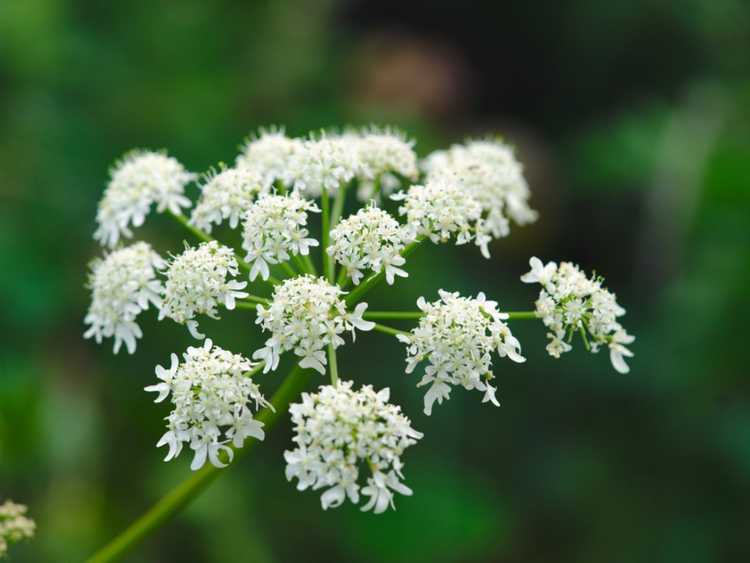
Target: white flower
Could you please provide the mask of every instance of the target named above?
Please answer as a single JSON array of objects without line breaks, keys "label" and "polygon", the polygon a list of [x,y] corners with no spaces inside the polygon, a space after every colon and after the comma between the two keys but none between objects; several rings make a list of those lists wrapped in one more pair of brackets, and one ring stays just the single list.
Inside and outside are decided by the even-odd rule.
[{"label": "white flower", "polygon": [[318,240],[308,237],[309,232],[307,228],[308,212],[319,212],[318,207],[312,202],[302,198],[295,192],[288,196],[274,195],[263,195],[249,207],[244,217],[242,246],[247,254],[245,258],[251,265],[250,280],[252,281],[259,275],[266,281],[270,275],[269,264],[277,264],[289,260],[291,255],[308,255],[310,247],[318,247]]},{"label": "white flower", "polygon": [[235,300],[249,296],[246,292],[241,291],[248,283],[230,279],[238,275],[238,264],[232,250],[214,241],[201,243],[197,248],[188,248],[181,254],[172,259],[166,272],[166,280],[164,300],[160,311],[159,320],[168,317],[181,324],[185,324],[194,337],[200,339],[205,337],[197,331],[198,324],[194,317],[199,314],[204,314],[212,318],[218,319],[217,307],[223,304],[229,311],[235,308]]},{"label": "white flower", "polygon": [[264,190],[269,190],[276,183],[287,185],[291,184],[290,169],[292,158],[302,147],[302,141],[286,137],[283,130],[273,129],[261,130],[258,135],[249,139],[243,148],[241,154],[237,157],[236,164],[238,168],[250,168],[260,174]]},{"label": "white flower", "polygon": [[324,190],[334,194],[342,186],[347,184],[361,171],[362,167],[355,144],[350,142],[346,137],[323,134],[320,138],[307,140],[303,143],[301,150],[295,152],[289,165],[289,172],[293,187],[307,197],[314,198],[320,197]]},{"label": "white flower", "polygon": [[230,228],[235,229],[257,195],[265,190],[261,175],[252,168],[241,168],[226,169],[208,176],[202,188],[201,196],[191,215],[190,223],[210,234],[213,224],[217,225],[228,219]]},{"label": "white flower", "polygon": [[[293,440],[296,449],[283,453],[287,464],[285,473],[288,480],[297,479],[297,490],[325,490],[320,497],[323,509],[339,507],[347,497],[354,504],[360,503],[360,492],[369,499],[361,509],[382,513],[389,507],[394,508],[394,492],[409,496],[413,492],[401,482],[403,465],[401,457],[405,450],[421,438],[422,434],[412,428],[409,419],[402,414],[400,407],[389,403],[389,388],[376,392],[369,384],[354,392],[351,381],[343,381],[334,386],[321,386],[317,394],[303,393],[301,402],[289,406],[295,433]],[[363,487],[359,471],[364,471],[367,476]]]},{"label": "white flower", "polygon": [[145,151],[131,151],[115,164],[110,173],[111,179],[98,206],[96,219],[98,226],[93,237],[103,245],[114,247],[121,237],[132,237],[130,226],[137,227],[143,224],[152,204],[156,203],[158,213],[168,210],[174,213],[179,213],[181,207],[190,207],[190,200],[184,196],[184,187],[195,179],[195,174],[188,172],[177,160],[162,153]]},{"label": "white flower", "polygon": [[291,350],[301,359],[300,366],[304,368],[312,368],[324,375],[327,362],[325,349],[330,343],[335,349],[345,343],[341,334],[349,330],[355,338],[355,329],[367,331],[374,327],[374,323],[363,320],[362,316],[367,307],[366,303],[359,303],[353,312],[347,312],[344,302],[341,298],[342,290],[323,279],[306,275],[288,279],[275,288],[272,303],[267,307],[258,304],[256,323],[272,334],[263,347],[254,353],[253,358],[265,361],[264,372],[276,370],[281,353]]},{"label": "white flower", "polygon": [[395,276],[408,277],[407,273],[399,267],[405,263],[405,259],[400,254],[406,244],[413,240],[411,233],[386,212],[374,206],[369,206],[341,221],[330,233],[330,242],[327,251],[345,270],[354,283],[358,284],[364,275],[363,271],[370,270],[376,273],[384,271],[388,284],[393,284]]},{"label": "white flower", "polygon": [[481,205],[483,220],[481,226],[484,234],[492,238],[506,237],[510,230],[509,218],[521,226],[537,220],[537,213],[528,206],[530,191],[523,175],[522,165],[517,161],[511,147],[498,140],[472,140],[463,145],[455,145],[447,150],[434,152],[425,159],[423,166],[427,173],[427,181],[438,179],[446,181],[458,182],[463,188],[465,193],[472,196]]},{"label": "white flower", "polygon": [[166,418],[168,430],[157,443],[157,448],[167,444],[169,450],[164,461],[169,461],[179,455],[184,444],[188,444],[194,455],[191,467],[194,471],[200,469],[207,459],[216,467],[226,466],[220,457],[223,451],[231,462],[233,455],[229,442],[236,448],[241,448],[247,438],[264,439],[263,423],[253,418],[253,410],[257,411],[262,406],[269,406],[255,383],[245,373],[255,367],[248,359],[215,346],[210,339],[206,339],[202,347],[189,347],[183,355],[184,361],[180,363],[175,353],[171,357],[171,366],[168,370],[157,365],[156,374],[161,383],[145,387],[146,391],[159,393],[155,401],[159,403],[171,395],[173,410]]},{"label": "white flower", "polygon": [[456,182],[433,180],[424,185],[412,185],[407,192],[400,192],[392,196],[394,200],[403,202],[399,209],[399,213],[405,216],[409,227],[418,235],[430,238],[434,243],[445,242],[455,235],[457,245],[473,241],[483,249],[487,246],[485,238],[475,236],[476,232],[481,232],[481,207],[475,199],[465,193]]},{"label": "white flower", "polygon": [[88,285],[92,293],[92,300],[84,322],[90,326],[83,336],[87,338],[94,337],[97,343],[101,343],[102,339],[114,337],[114,353],[117,353],[124,341],[129,353],[134,353],[136,346],[136,340],[142,336],[142,331],[135,321],[138,315],[152,304],[158,308],[161,304],[162,284],[157,278],[157,271],[166,264],[161,258],[146,242],[137,242],[132,245],[112,252],[101,259],[92,262]]},{"label": "white flower", "polygon": [[36,527],[35,522],[26,515],[27,507],[23,505],[17,504],[7,499],[0,507],[0,558],[5,557],[9,545],[25,539],[33,538]]},{"label": "white flower", "polygon": [[440,289],[438,302],[428,303],[421,296],[416,304],[424,313],[417,326],[408,335],[398,335],[399,339],[407,345],[407,373],[411,373],[419,363],[425,360],[429,362],[424,376],[417,386],[430,385],[424,400],[424,413],[430,416],[435,400],[440,404],[449,397],[452,385],[460,385],[469,390],[476,389],[485,393],[483,401],[498,405],[495,395],[495,388],[488,383],[493,378],[491,356],[495,352],[516,362],[524,362],[519,341],[513,335],[504,320],[509,316],[498,311],[496,302],[487,300],[482,292],[475,298],[460,297],[458,293],[450,293]]},{"label": "white flower", "polygon": [[602,287],[603,278],[597,277],[588,278],[577,265],[564,261],[558,266],[554,261],[544,265],[537,257],[532,257],[529,262],[532,270],[520,278],[524,283],[539,283],[542,288],[536,303],[536,313],[550,331],[547,335],[550,341],[546,349],[550,355],[556,358],[572,349],[570,342],[575,334],[580,334],[587,349],[595,353],[603,345],[609,346],[612,366],[620,373],[626,373],[630,370],[623,357],[633,357],[632,352],[623,345],[633,343],[636,338],[626,333],[616,318],[625,314],[625,310],[617,303],[615,295]]}]

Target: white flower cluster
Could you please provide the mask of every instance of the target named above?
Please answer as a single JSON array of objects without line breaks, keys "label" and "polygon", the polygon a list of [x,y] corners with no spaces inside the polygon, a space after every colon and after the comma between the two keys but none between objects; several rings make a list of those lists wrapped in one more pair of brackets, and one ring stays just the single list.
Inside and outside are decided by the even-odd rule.
[{"label": "white flower cluster", "polygon": [[155,370],[159,383],[146,387],[145,391],[158,393],[155,402],[161,402],[170,396],[174,408],[166,418],[168,430],[157,443],[157,448],[166,445],[169,449],[164,461],[169,461],[179,456],[184,444],[188,444],[194,455],[191,465],[192,470],[201,469],[207,458],[215,467],[225,467],[220,455],[223,451],[231,461],[234,451],[227,445],[230,441],[234,447],[241,448],[247,438],[264,439],[263,423],[253,418],[253,408],[256,412],[261,406],[269,406],[258,387],[246,373],[254,367],[248,359],[213,345],[211,339],[206,339],[201,347],[189,347],[183,355],[184,361],[180,363],[176,354],[171,354],[171,365],[168,370],[158,365]]},{"label": "white flower cluster", "polygon": [[190,332],[196,338],[201,339],[205,337],[197,331],[198,323],[195,319],[196,314],[204,314],[214,319],[218,318],[217,306],[221,304],[230,310],[235,308],[235,300],[249,296],[246,292],[241,291],[248,283],[230,279],[238,275],[238,264],[233,252],[230,248],[221,245],[215,241],[201,243],[197,248],[187,248],[180,256],[173,257],[166,271],[167,280],[165,285],[164,296],[159,318],[169,317],[180,324],[185,324]]},{"label": "white flower cluster", "polygon": [[287,196],[264,194],[248,208],[244,218],[242,247],[247,253],[245,258],[251,265],[250,278],[252,282],[259,274],[264,281],[270,277],[269,264],[277,264],[289,260],[290,255],[308,255],[310,247],[318,247],[318,241],[308,237],[309,232],[307,228],[308,212],[320,212],[319,208],[312,202],[302,198],[296,192]]},{"label": "white flower cluster", "polygon": [[457,292],[453,293],[439,290],[440,299],[432,304],[420,297],[416,303],[423,314],[417,327],[408,334],[399,334],[398,338],[407,345],[407,373],[411,373],[419,363],[426,359],[430,362],[418,386],[430,385],[424,399],[424,413],[430,416],[435,400],[439,404],[450,395],[451,385],[460,385],[469,390],[476,389],[485,393],[483,401],[499,405],[495,396],[496,388],[489,383],[493,377],[491,355],[495,351],[502,357],[507,357],[515,362],[524,362],[519,341],[513,335],[504,320],[509,316],[498,311],[496,302],[487,300],[482,292],[475,298],[460,297]]},{"label": "white flower cluster", "polygon": [[266,190],[263,179],[257,170],[246,167],[239,167],[226,169],[208,176],[202,188],[200,199],[193,210],[190,221],[194,225],[210,234],[213,224],[218,225],[228,219],[230,228],[236,228],[244,214],[258,195]]},{"label": "white flower cluster", "polygon": [[602,286],[603,279],[599,277],[588,278],[578,266],[568,262],[543,264],[536,256],[529,261],[532,270],[520,278],[524,283],[539,283],[542,287],[536,306],[537,314],[551,332],[547,335],[550,341],[546,349],[550,355],[558,359],[561,354],[571,350],[570,342],[576,333],[580,334],[587,349],[595,353],[604,345],[609,346],[611,363],[618,372],[626,373],[630,370],[623,357],[632,357],[633,353],[625,345],[633,342],[635,338],[627,333],[616,319],[626,313],[616,300],[616,296]]},{"label": "white flower cluster", "polygon": [[[496,238],[508,236],[510,228],[509,218],[521,226],[537,220],[537,212],[531,209],[528,204],[530,193],[520,162],[515,158],[512,148],[498,140],[472,140],[463,145],[455,145],[447,150],[434,152],[425,159],[423,166],[427,173],[427,181],[439,179],[444,181],[457,183],[463,187],[465,193],[473,198],[482,206],[483,220],[480,224],[482,234]],[[487,251],[484,256],[489,257]]]},{"label": "white flower cluster", "polygon": [[114,247],[121,237],[132,237],[130,226],[137,227],[143,224],[152,204],[156,203],[158,213],[168,210],[174,213],[179,213],[181,207],[190,207],[190,200],[184,196],[184,187],[196,178],[195,174],[189,172],[175,159],[159,152],[133,151],[124,156],[111,171],[111,179],[98,206],[96,218],[98,226],[93,237],[103,245]]},{"label": "white flower cluster", "polygon": [[[401,413],[400,407],[389,403],[389,388],[376,392],[369,384],[356,391],[352,390],[352,382],[340,382],[335,386],[321,386],[319,392],[314,394],[303,393],[301,402],[290,406],[295,435],[293,439],[297,449],[284,452],[287,480],[298,479],[297,490],[313,490],[326,489],[321,496],[322,509],[340,506],[347,497],[354,505],[359,503],[361,494],[370,498],[361,510],[382,513],[389,507],[394,508],[394,492],[409,496],[413,492],[401,482],[403,478],[401,456],[408,447],[416,443],[423,435],[413,429],[408,418]],[[360,468],[370,469],[365,486],[360,484]]]},{"label": "white flower cluster", "polygon": [[265,361],[264,373],[278,368],[280,353],[291,350],[302,359],[299,364],[302,368],[312,368],[324,375],[327,363],[325,349],[330,344],[334,349],[344,344],[341,334],[348,330],[355,339],[355,329],[369,331],[374,327],[374,323],[363,320],[362,316],[367,307],[366,303],[359,303],[353,312],[348,312],[341,296],[343,292],[339,287],[328,283],[325,279],[305,275],[287,279],[275,288],[272,303],[267,307],[258,304],[256,322],[265,331],[271,332],[272,336],[266,341],[265,346],[254,353],[253,358]]},{"label": "white flower cluster", "polygon": [[403,202],[399,208],[399,213],[405,216],[408,226],[419,236],[427,237],[435,243],[445,242],[455,235],[457,245],[465,244],[473,240],[485,252],[488,238],[477,233],[481,232],[481,207],[477,201],[466,194],[456,182],[433,180],[424,185],[414,185],[406,192],[400,192],[393,195],[392,199]]},{"label": "white flower cluster", "polygon": [[23,505],[17,504],[7,499],[0,507],[0,558],[4,557],[7,553],[9,545],[25,539],[29,539],[33,537],[36,527],[35,522],[26,515],[27,511],[27,507]]},{"label": "white flower cluster", "polygon": [[136,348],[136,340],[142,336],[142,331],[135,321],[138,315],[152,304],[158,308],[161,304],[162,284],[157,278],[157,271],[165,266],[164,260],[146,242],[138,242],[110,253],[103,258],[92,261],[88,285],[92,293],[92,300],[84,321],[89,327],[84,334],[84,338],[94,337],[97,343],[101,343],[102,339],[114,337],[114,354],[118,353],[122,343],[126,344],[128,352],[132,354]]},{"label": "white flower cluster", "polygon": [[289,164],[290,179],[292,187],[307,197],[314,198],[320,197],[323,192],[334,193],[341,187],[347,184],[363,170],[355,144],[345,137],[334,135],[323,135],[318,138],[304,141],[301,149],[294,153]]},{"label": "white flower cluster", "polygon": [[261,130],[258,135],[248,140],[236,160],[237,168],[248,168],[257,172],[261,177],[264,190],[270,190],[277,183],[286,186],[291,183],[290,164],[295,154],[302,149],[303,144],[301,140],[287,137],[283,130],[275,129]]},{"label": "white flower cluster", "polygon": [[364,270],[371,270],[376,273],[384,271],[388,284],[393,284],[395,276],[408,277],[407,273],[399,267],[406,262],[400,253],[414,237],[409,230],[402,226],[388,213],[374,206],[368,206],[340,222],[330,233],[330,242],[327,251],[344,269],[355,285],[360,283]]}]

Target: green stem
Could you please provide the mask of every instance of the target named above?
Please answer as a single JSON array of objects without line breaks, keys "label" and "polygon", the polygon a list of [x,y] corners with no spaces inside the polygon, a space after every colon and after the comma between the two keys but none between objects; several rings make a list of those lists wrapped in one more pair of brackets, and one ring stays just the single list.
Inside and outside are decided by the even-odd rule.
[{"label": "green stem", "polygon": [[338,382],[338,375],[337,358],[335,349],[332,344],[329,343],[328,348],[328,359],[330,375],[331,384],[335,386]]},{"label": "green stem", "polygon": [[290,278],[296,277],[299,275],[298,274],[288,262],[281,262],[280,265],[281,267],[284,271]]},{"label": "green stem", "polygon": [[305,263],[307,266],[309,271],[312,275],[317,277],[317,270],[312,260],[311,259],[309,254],[302,256],[302,259]]},{"label": "green stem", "polygon": [[535,311],[524,311],[522,312],[503,312],[508,315],[509,320],[522,320],[539,319]]},{"label": "green stem", "polygon": [[400,335],[400,334],[404,335],[409,334],[408,332],[377,323],[375,323],[374,330],[380,332],[394,336]]},{"label": "green stem", "polygon": [[[190,476],[163,497],[124,531],[86,561],[89,563],[105,563],[116,560],[139,543],[152,532],[186,507],[222,473],[219,469],[209,464]],[[286,412],[290,403],[303,390],[310,378],[310,371],[295,366],[271,399],[272,408],[265,408],[256,418],[264,424],[266,431],[270,430],[282,414]],[[257,440],[248,439],[242,449],[237,451],[238,457],[250,451]]]},{"label": "green stem", "polygon": [[334,203],[332,210],[330,225],[330,229],[335,228],[341,218],[346,198],[346,192],[348,187],[348,183],[347,185],[341,185],[338,190],[335,198]]},{"label": "green stem", "polygon": [[421,311],[366,311],[362,317],[367,320],[388,319],[418,319],[425,314]]},{"label": "green stem", "polygon": [[329,213],[330,209],[329,196],[327,189],[324,187],[321,198],[322,215],[321,219],[322,223],[321,250],[322,258],[322,267],[323,273],[328,280],[333,284],[333,275],[331,271],[331,260],[327,251],[330,234]]},{"label": "green stem", "polygon": [[[356,304],[368,292],[385,278],[385,272],[381,271],[380,273],[374,274],[365,280],[353,290],[349,294],[346,298],[346,304],[350,306]],[[406,246],[401,252],[401,256],[406,257],[412,253],[419,245],[424,238],[420,237],[415,241]]]},{"label": "green stem", "polygon": [[249,296],[241,300],[237,300],[235,303],[237,308],[244,309],[255,309],[257,304],[271,305],[272,300],[252,295]]},{"label": "green stem", "polygon": [[312,274],[308,266],[305,262],[300,255],[292,255],[292,259],[297,269],[302,272],[308,274]]},{"label": "green stem", "polygon": [[347,282],[349,281],[346,268],[342,267],[337,278],[336,284],[342,289],[344,289],[348,284]]}]

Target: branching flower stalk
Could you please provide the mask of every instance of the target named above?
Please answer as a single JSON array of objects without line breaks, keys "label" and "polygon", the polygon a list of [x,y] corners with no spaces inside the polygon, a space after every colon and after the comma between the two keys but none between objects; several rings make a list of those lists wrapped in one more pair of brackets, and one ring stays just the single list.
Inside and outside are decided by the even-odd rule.
[{"label": "branching flower stalk", "polygon": [[[533,311],[509,311],[482,293],[470,297],[439,288],[434,296],[417,298],[414,311],[370,311],[364,297],[383,281],[392,286],[409,274],[408,256],[425,243],[473,245],[488,259],[491,243],[509,234],[512,226],[533,223],[538,215],[529,205],[530,191],[512,147],[497,139],[470,140],[419,160],[412,141],[396,130],[371,128],[290,138],[280,129],[263,130],[249,139],[232,168],[222,167],[203,175],[195,204],[185,191],[198,176],[164,153],[136,150],[117,162],[98,208],[96,238],[106,248],[104,256],[92,263],[89,284],[93,295],[84,336],[100,342],[112,337],[115,354],[123,344],[132,355],[143,335],[137,319],[150,309],[186,327],[198,343],[180,355],[172,352],[168,368],[156,366],[156,382],[146,387],[160,402],[172,404],[158,445],[167,447],[166,462],[178,458],[184,448],[192,451],[191,469],[195,472],[89,560],[102,563],[116,559],[185,506],[242,453],[264,437],[289,407],[295,434],[292,447],[284,453],[287,479],[296,481],[298,489],[319,491],[322,509],[334,508],[348,501],[376,514],[395,508],[395,497],[413,494],[406,484],[403,458],[422,436],[385,389],[378,389],[356,379],[356,366],[339,366],[336,349],[356,343],[358,332],[378,331],[405,347],[405,373],[422,372],[416,385],[425,387],[424,413],[428,415],[456,389],[481,391],[483,403],[499,406],[494,362],[504,365],[526,361],[508,323],[518,320],[539,320],[549,331],[548,353],[556,358],[570,349],[577,334],[591,353],[607,346],[614,368],[625,373],[633,339],[616,320],[625,313],[599,277],[587,278],[576,265],[532,260],[521,281],[542,286]],[[257,325],[267,338],[260,348],[232,352],[218,347],[198,329],[200,318],[226,316],[236,309],[253,312],[247,326]],[[199,244],[163,249],[130,240],[152,209],[171,214]],[[286,353],[298,363],[268,402],[263,391]],[[242,252],[213,238],[212,229],[223,224],[241,232]],[[330,379],[315,391],[301,394],[313,370]],[[310,235],[309,223],[320,215],[320,241]],[[415,325],[397,329],[381,320]],[[362,206],[346,215],[355,198]]]}]

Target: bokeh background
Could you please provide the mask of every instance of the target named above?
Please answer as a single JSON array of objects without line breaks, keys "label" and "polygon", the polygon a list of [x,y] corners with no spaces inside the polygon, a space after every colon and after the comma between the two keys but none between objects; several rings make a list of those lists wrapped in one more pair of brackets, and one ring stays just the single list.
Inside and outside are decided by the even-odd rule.
[{"label": "bokeh background", "polygon": [[[402,347],[382,334],[364,335],[338,359],[345,377],[389,387],[426,438],[406,456],[408,482],[417,494],[398,500],[398,511],[377,517],[348,506],[322,513],[316,493],[298,493],[284,478],[281,452],[289,445],[289,424],[279,425],[265,444],[224,474],[196,503],[125,558],[135,562],[321,561],[370,562],[704,562],[747,561],[750,556],[750,386],[747,366],[750,265],[750,5],[742,0],[509,2],[356,2],[269,0],[257,2],[3,0],[0,11],[0,494],[28,504],[39,526],[37,539],[12,550],[12,562],[76,562],[89,555],[189,472],[189,456],[167,465],[155,447],[166,411],[141,390],[153,380],[153,367],[192,343],[185,329],[144,316],[144,336],[134,357],[82,340],[87,262],[101,252],[92,239],[95,209],[113,160],[132,147],[167,148],[192,170],[203,171],[221,161],[232,162],[243,138],[260,125],[285,124],[292,134],[342,124],[396,124],[417,138],[421,155],[472,134],[499,132],[518,146],[542,219],[492,246],[493,260],[485,261],[474,248],[431,247],[409,259],[410,278],[393,291],[373,292],[372,308],[410,308],[418,295],[435,296],[437,288],[486,292],[508,309],[527,309],[535,290],[518,282],[530,256],[573,260],[604,275],[628,311],[623,323],[637,338],[631,374],[617,375],[605,354],[588,355],[581,345],[558,362],[546,356],[544,330],[534,322],[515,323],[529,361],[521,367],[496,360],[502,408],[480,405],[478,394],[458,391],[430,417],[423,416],[415,376],[404,376]],[[206,327],[220,345],[248,353],[261,341],[246,310]],[[154,216],[138,233],[164,252],[180,248],[184,234],[164,217]],[[276,386],[281,374],[263,377],[267,391]]]}]

